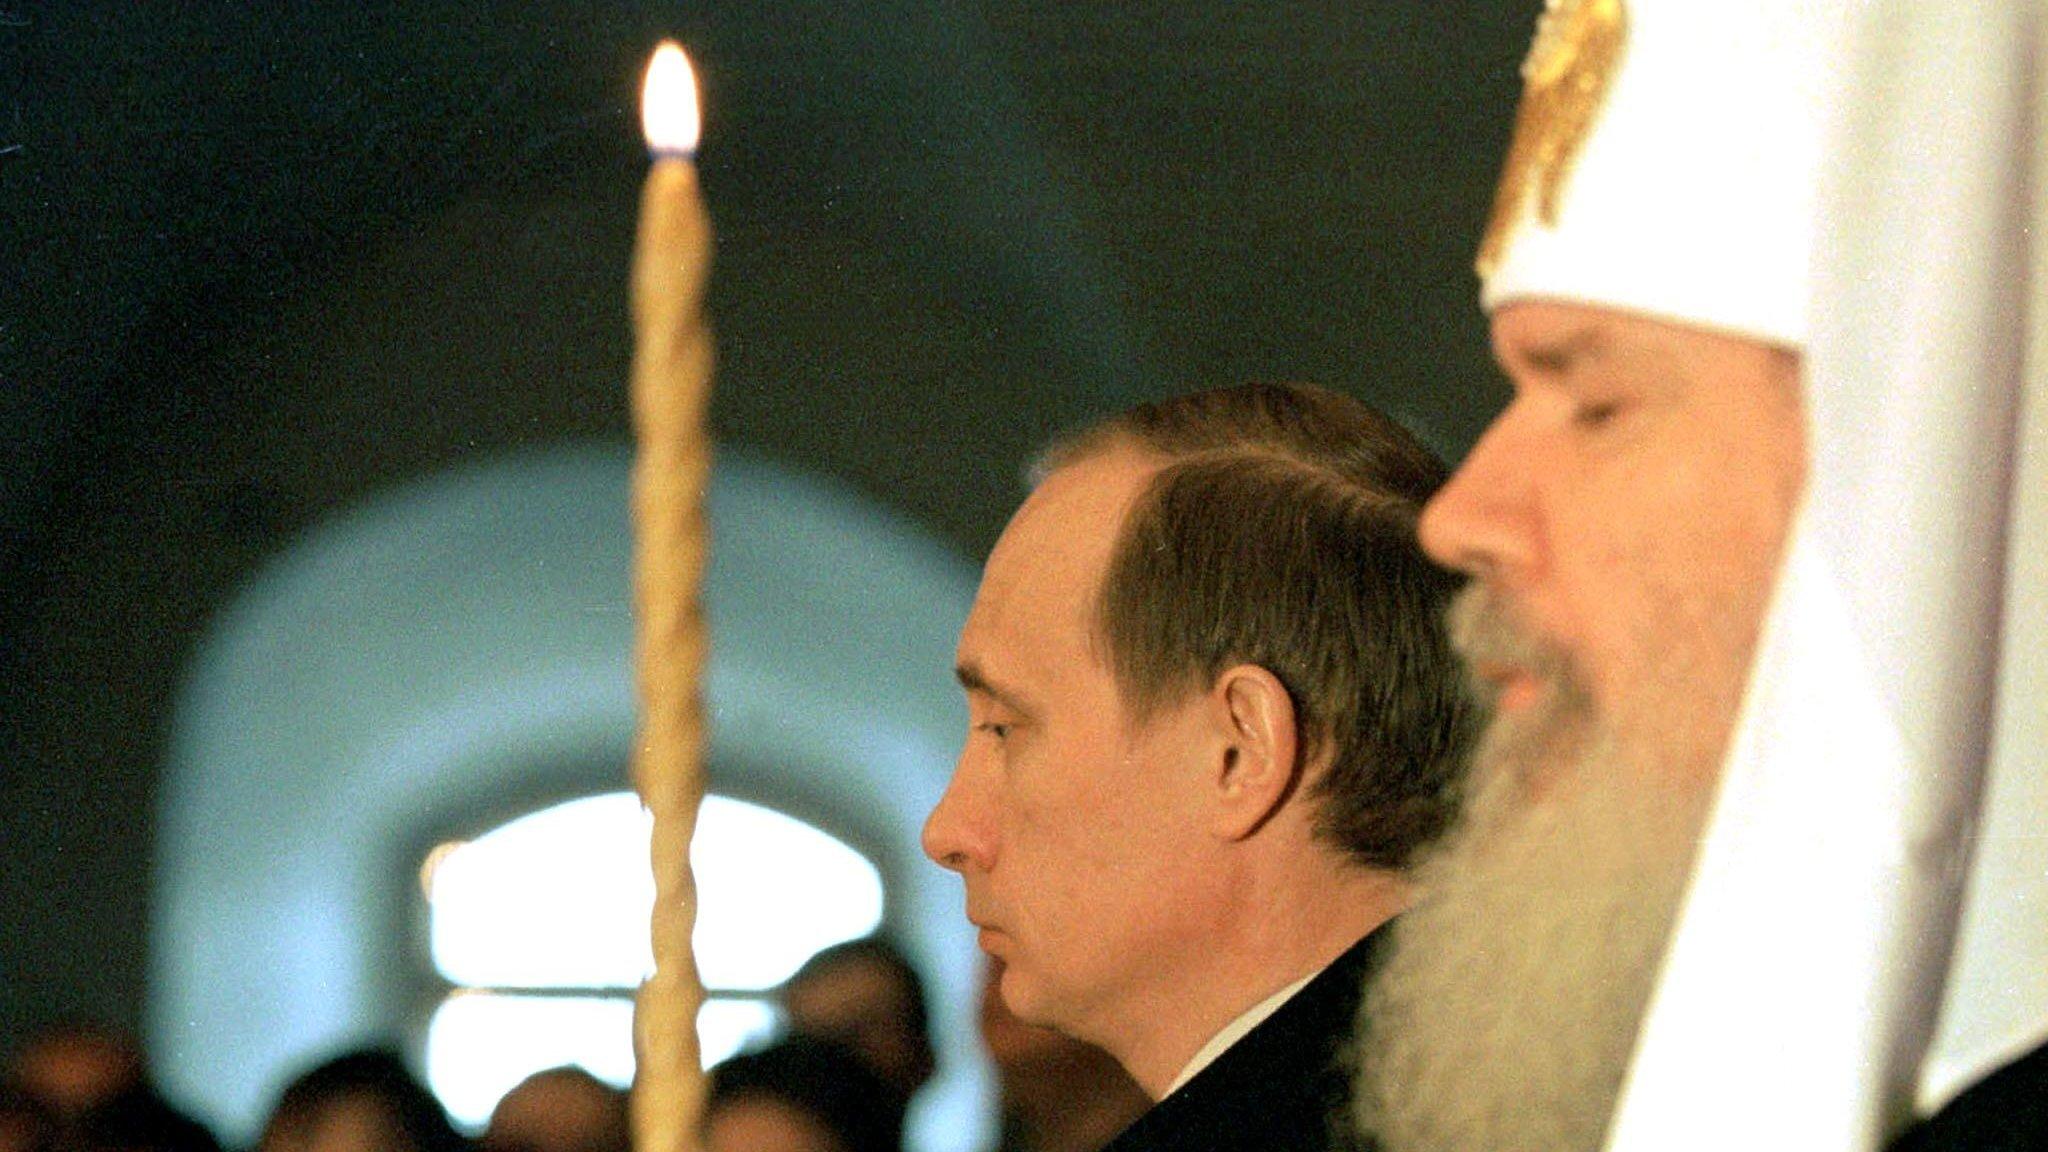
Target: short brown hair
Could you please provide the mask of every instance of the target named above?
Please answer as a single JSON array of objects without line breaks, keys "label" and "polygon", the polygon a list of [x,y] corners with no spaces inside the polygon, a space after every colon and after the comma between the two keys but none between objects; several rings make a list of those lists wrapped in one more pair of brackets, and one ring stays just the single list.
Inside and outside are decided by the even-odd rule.
[{"label": "short brown hair", "polygon": [[1140,717],[1207,684],[1233,664],[1265,667],[1286,687],[1297,712],[1306,762],[1329,761],[1310,794],[1320,802],[1315,830],[1366,866],[1399,869],[1449,825],[1477,716],[1445,629],[1444,612],[1463,579],[1434,565],[1421,551],[1415,530],[1422,506],[1449,475],[1443,462],[1404,428],[1359,401],[1309,385],[1257,384],[1185,395],[1140,406],[1054,446],[1034,474],[1126,444],[1165,459],[1131,509],[1097,598],[1095,633],[1127,704]]}]

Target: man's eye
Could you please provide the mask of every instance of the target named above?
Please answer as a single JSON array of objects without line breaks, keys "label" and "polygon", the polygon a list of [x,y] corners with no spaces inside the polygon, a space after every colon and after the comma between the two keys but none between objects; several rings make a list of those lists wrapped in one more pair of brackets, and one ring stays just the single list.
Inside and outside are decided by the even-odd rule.
[{"label": "man's eye", "polygon": [[990,721],[976,725],[975,730],[990,736],[999,741],[1004,739],[1008,736],[1011,726],[1007,723]]}]

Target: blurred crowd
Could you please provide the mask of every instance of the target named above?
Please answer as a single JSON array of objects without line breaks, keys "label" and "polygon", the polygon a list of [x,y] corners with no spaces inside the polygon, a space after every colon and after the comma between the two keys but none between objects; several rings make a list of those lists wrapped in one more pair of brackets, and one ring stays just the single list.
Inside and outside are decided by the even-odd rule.
[{"label": "blurred crowd", "polygon": [[[706,1152],[901,1152],[908,1107],[937,1071],[924,979],[902,951],[883,937],[869,937],[830,947],[816,955],[777,992],[785,1026],[774,1038],[723,1061],[711,1071],[701,1133]],[[397,1048],[369,1047],[331,1054],[283,1079],[252,1152],[630,1152],[629,1092],[572,1065],[538,1071],[508,1091],[475,1137],[462,1133]],[[215,1134],[162,1095],[151,1082],[142,1049],[132,1037],[96,1024],[71,1020],[46,1027],[14,1050],[0,1088],[0,1152],[226,1152]],[[1116,1063],[1099,1049],[1015,1020],[993,992],[1001,972],[991,970],[980,1002],[979,1026],[999,1084],[1001,1123],[996,1152],[1095,1152],[1147,1107],[1147,1098]]]}]

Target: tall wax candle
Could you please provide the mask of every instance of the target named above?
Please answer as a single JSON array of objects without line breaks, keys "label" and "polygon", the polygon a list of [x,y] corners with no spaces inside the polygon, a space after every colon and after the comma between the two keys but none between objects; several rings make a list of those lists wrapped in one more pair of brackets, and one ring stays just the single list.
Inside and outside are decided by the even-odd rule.
[{"label": "tall wax candle", "polygon": [[651,859],[656,891],[651,924],[653,972],[639,991],[635,1014],[636,1079],[631,1103],[635,1152],[694,1152],[705,1092],[696,1020],[704,997],[690,943],[696,917],[696,890],[687,855],[704,789],[702,681],[708,648],[699,598],[708,552],[704,506],[712,453],[705,423],[714,349],[703,307],[713,242],[693,160],[699,122],[694,78],[679,46],[662,44],[648,69],[641,110],[653,162],[643,189],[631,284],[635,341],[630,397],[638,445],[632,481],[635,534],[636,665],[642,712],[633,760],[634,783],[653,820]]}]

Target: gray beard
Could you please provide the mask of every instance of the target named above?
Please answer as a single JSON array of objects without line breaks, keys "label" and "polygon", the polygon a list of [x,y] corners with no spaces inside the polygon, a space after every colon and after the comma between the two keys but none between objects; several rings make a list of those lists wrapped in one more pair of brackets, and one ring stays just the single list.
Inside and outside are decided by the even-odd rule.
[{"label": "gray beard", "polygon": [[1453,628],[1467,657],[1505,657],[1536,670],[1551,689],[1541,701],[1492,723],[1475,757],[1462,821],[1417,871],[1423,901],[1394,924],[1391,950],[1374,978],[1362,1010],[1355,1112],[1359,1129],[1391,1152],[1595,1152],[1601,1146],[1686,882],[1712,791],[1658,787],[1656,778],[1675,779],[1673,740],[1642,737],[1595,711],[1580,675],[1558,656],[1520,637],[1493,603],[1469,591],[1453,612]]}]

